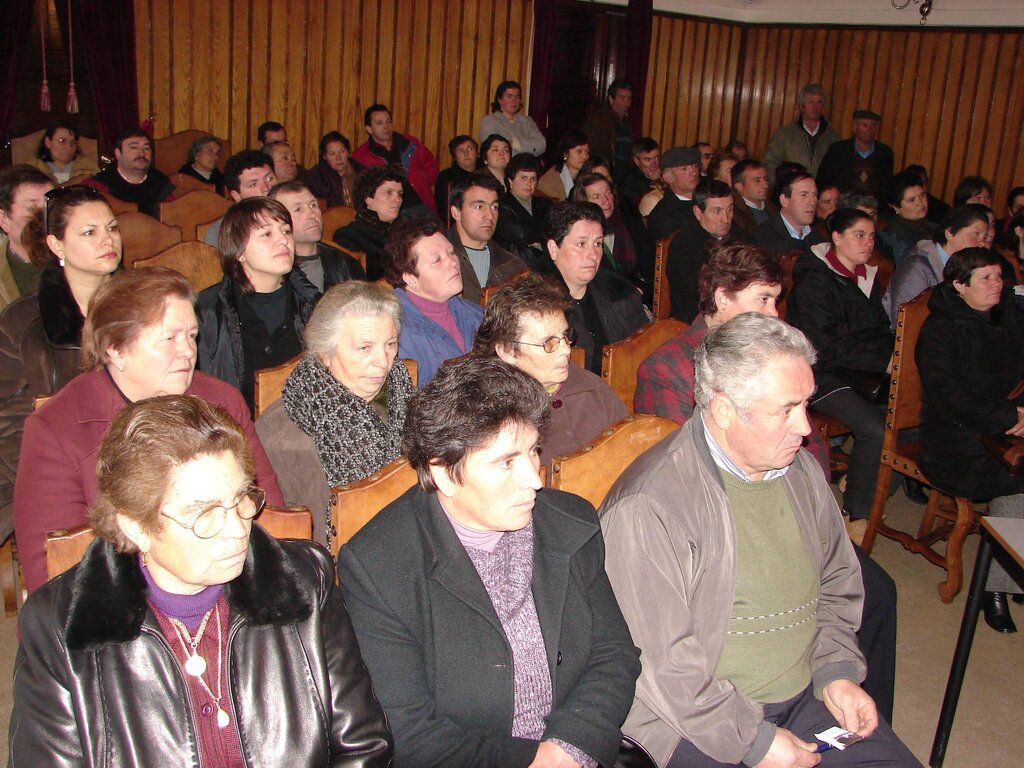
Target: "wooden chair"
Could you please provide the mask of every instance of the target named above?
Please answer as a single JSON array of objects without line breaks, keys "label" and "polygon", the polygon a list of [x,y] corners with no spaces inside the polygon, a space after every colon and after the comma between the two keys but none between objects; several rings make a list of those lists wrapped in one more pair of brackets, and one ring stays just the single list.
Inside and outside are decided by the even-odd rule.
[{"label": "wooden chair", "polygon": [[591,443],[567,455],[553,457],[549,487],[570,492],[585,498],[596,507],[600,506],[611,487],[626,468],[642,453],[679,428],[678,424],[667,418],[645,414],[638,414],[628,417],[607,429]]},{"label": "wooden chair", "polygon": [[182,242],[148,258],[136,260],[131,267],[138,268],[153,266],[162,266],[175,270],[184,276],[196,292],[219,283],[223,277],[219,254],[216,249],[201,242]]},{"label": "wooden chair", "polygon": [[[21,137],[12,138],[10,144],[12,164],[30,163],[35,157],[40,143],[45,132],[45,127]],[[98,157],[98,144],[96,139],[84,136],[80,136],[78,144],[81,155],[92,160],[95,165],[99,168]]]},{"label": "wooden chair", "polygon": [[[365,252],[352,250],[340,245],[333,241],[321,241],[331,246],[355,259],[361,266],[365,273],[367,266],[367,258]],[[383,277],[377,282],[382,282],[387,285],[389,285]]]},{"label": "wooden chair", "polygon": [[332,239],[333,235],[336,230],[349,224],[355,219],[356,213],[355,209],[347,206],[334,206],[326,209],[323,213],[323,229],[321,241],[328,245],[339,247]]},{"label": "wooden chair", "polygon": [[585,350],[581,347],[572,347],[570,351],[570,361],[580,368],[585,368]]},{"label": "wooden chair", "polygon": [[[196,129],[187,129],[153,141],[154,167],[170,177],[174,175],[182,165],[187,162],[189,148],[193,142],[206,135],[210,135],[209,132]],[[222,148],[218,161],[218,166],[223,170],[223,164],[230,155],[230,147],[226,141],[220,139]]]},{"label": "wooden chair", "polygon": [[640,364],[658,347],[669,339],[687,328],[687,324],[673,319],[655,320],[624,340],[604,346],[602,357],[602,377],[626,406],[627,411],[632,413],[637,380],[637,370]]},{"label": "wooden chair", "polygon": [[890,284],[895,268],[894,262],[882,255],[876,248],[873,252],[868,264],[878,268],[876,276],[882,294],[884,294]]},{"label": "wooden chair", "polygon": [[328,531],[328,540],[331,553],[336,557],[341,546],[348,542],[366,523],[382,509],[396,499],[417,482],[417,475],[405,457],[400,457],[377,472],[362,480],[333,488],[330,504],[330,523]]},{"label": "wooden chair", "polygon": [[195,239],[198,225],[211,222],[221,217],[231,205],[230,201],[212,191],[200,191],[189,192],[176,199],[160,204],[160,220],[166,224],[178,225],[181,229],[183,242]]},{"label": "wooden chair", "polygon": [[123,265],[127,268],[132,266],[136,260],[149,258],[183,241],[180,227],[161,223],[152,217],[135,211],[118,214],[118,222],[122,237]]},{"label": "wooden chair", "polygon": [[197,225],[196,230],[196,234],[195,239],[199,242],[205,242],[205,236],[208,229],[214,224],[216,220],[204,223]]},{"label": "wooden chair", "polygon": [[[922,386],[914,352],[922,326],[929,313],[927,303],[931,293],[930,289],[900,307],[898,312],[892,374],[880,465],[871,514],[862,545],[865,552],[870,554],[877,533],[896,541],[909,551],[924,556],[928,561],[945,569],[948,577],[937,586],[942,602],[950,602],[961,589],[963,580],[962,551],[964,538],[977,527],[976,513],[970,499],[954,496],[935,486],[921,471],[918,464],[921,448],[920,443],[898,442],[900,431],[919,426],[922,401]],[[884,522],[884,514],[893,470],[930,486],[932,490],[916,536],[891,527]],[[946,540],[945,553],[941,555],[933,546],[942,540]]]},{"label": "wooden chair", "polygon": [[[281,398],[284,384],[286,380],[300,360],[303,355],[299,355],[278,366],[259,370],[255,372],[254,388],[254,410],[256,419],[275,402]],[[414,387],[417,383],[418,371],[418,364],[416,360],[410,359],[401,359],[407,369]]]},{"label": "wooden chair", "polygon": [[793,272],[796,261],[800,256],[802,252],[793,250],[783,254],[779,259],[779,265],[781,269],[783,278],[783,286],[782,293],[777,304],[777,311],[780,319],[785,319],[788,295],[791,293],[793,286]]},{"label": "wooden chair", "polygon": [[124,214],[130,212],[138,212],[138,208],[137,204],[121,200],[106,192],[100,192],[107,201],[111,209],[115,216],[119,217]]},{"label": "wooden chair", "polygon": [[[61,529],[48,532],[44,546],[47,564],[47,577],[51,579],[65,572],[80,562],[86,550],[96,537],[89,525],[85,524],[69,529]],[[269,534],[280,539],[290,538],[312,540],[312,516],[309,510],[302,507],[285,509],[266,506],[255,519]]]},{"label": "wooden chair", "polygon": [[656,320],[665,320],[670,318],[671,312],[671,305],[668,281],[665,273],[670,244],[677,233],[668,236],[657,241],[655,250],[654,293],[652,311]]},{"label": "wooden chair", "polygon": [[499,290],[517,281],[530,274],[531,270],[523,270],[498,283],[491,285],[484,286],[481,291],[481,296],[480,303],[482,307],[486,307],[493,295]]},{"label": "wooden chair", "polygon": [[214,191],[214,187],[192,176],[180,172],[176,172],[170,175],[171,181],[175,188],[175,195],[180,196],[193,191]]}]

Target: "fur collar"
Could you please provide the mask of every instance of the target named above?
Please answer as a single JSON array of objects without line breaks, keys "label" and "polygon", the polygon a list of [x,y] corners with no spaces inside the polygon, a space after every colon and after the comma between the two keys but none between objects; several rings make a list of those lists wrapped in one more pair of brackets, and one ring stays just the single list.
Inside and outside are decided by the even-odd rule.
[{"label": "fur collar", "polygon": [[45,265],[41,272],[38,294],[40,315],[45,335],[52,346],[77,348],[81,346],[81,340],[84,318],[60,267],[53,259]]},{"label": "fur collar", "polygon": [[[98,540],[90,545],[80,565],[67,577],[73,579],[71,599],[65,631],[65,639],[70,650],[91,650],[108,644],[129,642],[137,638],[149,613],[146,582],[137,565],[137,555],[119,553],[108,543]],[[241,574],[226,586],[226,597],[233,613],[254,626],[282,625],[304,621],[312,614],[314,596],[304,587],[304,581],[294,569],[282,545],[255,524],[252,529],[249,552]]]}]

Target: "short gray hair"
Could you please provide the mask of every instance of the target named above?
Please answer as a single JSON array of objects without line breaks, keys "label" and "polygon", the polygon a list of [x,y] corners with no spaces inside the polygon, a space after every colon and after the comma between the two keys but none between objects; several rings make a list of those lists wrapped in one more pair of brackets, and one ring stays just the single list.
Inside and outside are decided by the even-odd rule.
[{"label": "short gray hair", "polygon": [[350,280],[330,288],[318,302],[306,326],[304,340],[307,355],[312,355],[319,360],[333,353],[337,346],[342,321],[347,317],[363,317],[388,314],[393,320],[397,331],[401,331],[401,302],[392,289],[383,285],[359,280]]},{"label": "short gray hair", "polygon": [[802,105],[810,95],[815,95],[821,96],[824,101],[826,98],[826,93],[823,87],[817,83],[807,83],[800,90],[798,99],[798,103]]},{"label": "short gray hair", "polygon": [[772,316],[750,312],[738,315],[709,332],[697,350],[695,360],[695,401],[701,407],[706,409],[716,394],[724,394],[742,411],[747,411],[760,392],[762,386],[761,373],[770,361],[777,357],[800,357],[812,366],[817,358],[811,343],[801,331]]}]

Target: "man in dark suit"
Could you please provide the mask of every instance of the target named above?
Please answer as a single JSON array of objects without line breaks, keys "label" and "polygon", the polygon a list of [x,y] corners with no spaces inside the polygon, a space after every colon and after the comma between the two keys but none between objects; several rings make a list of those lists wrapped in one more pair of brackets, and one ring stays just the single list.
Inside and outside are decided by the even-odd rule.
[{"label": "man in dark suit", "polygon": [[808,172],[798,171],[780,179],[777,185],[779,200],[779,210],[771,215],[767,221],[757,227],[754,233],[756,243],[775,255],[780,256],[791,251],[809,252],[811,246],[824,241],[824,236],[811,228],[815,218],[817,199],[817,187],[814,179]]},{"label": "man in dark suit", "polygon": [[853,135],[849,138],[832,144],[824,156],[817,174],[817,183],[819,190],[834,184],[841,192],[852,191],[870,194],[881,200],[887,200],[894,169],[894,157],[892,149],[876,139],[882,115],[864,109],[854,110],[852,126]]},{"label": "man in dark suit", "polygon": [[675,232],[691,220],[690,212],[693,205],[693,195],[700,181],[700,151],[692,147],[673,147],[661,155],[659,162],[662,172],[662,178],[668,186],[664,196],[648,216],[647,225],[652,238],[659,240]]},{"label": "man in dark suit", "polygon": [[734,224],[737,229],[743,231],[748,239],[752,240],[754,232],[759,224],[767,221],[771,215],[779,209],[769,198],[771,190],[767,170],[759,160],[752,158],[746,158],[735,165],[731,172],[734,206]]}]

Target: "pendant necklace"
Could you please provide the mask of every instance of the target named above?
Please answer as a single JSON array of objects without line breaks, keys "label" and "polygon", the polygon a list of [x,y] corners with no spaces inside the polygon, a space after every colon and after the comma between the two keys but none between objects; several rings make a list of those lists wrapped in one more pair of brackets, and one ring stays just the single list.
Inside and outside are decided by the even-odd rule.
[{"label": "pendant necklace", "polygon": [[[222,665],[221,661],[222,627],[219,610],[216,605],[204,617],[194,639],[189,633],[186,627],[176,618],[169,617],[170,622],[176,633],[185,653],[188,657],[184,665],[185,671],[191,676],[196,678],[204,690],[214,703],[216,710],[216,720],[218,728],[226,728],[230,722],[229,714],[221,707],[222,691]],[[198,655],[197,649],[211,614],[215,615],[217,630],[217,695],[213,693],[206,682],[203,676],[207,668],[207,663],[204,658]]]}]

